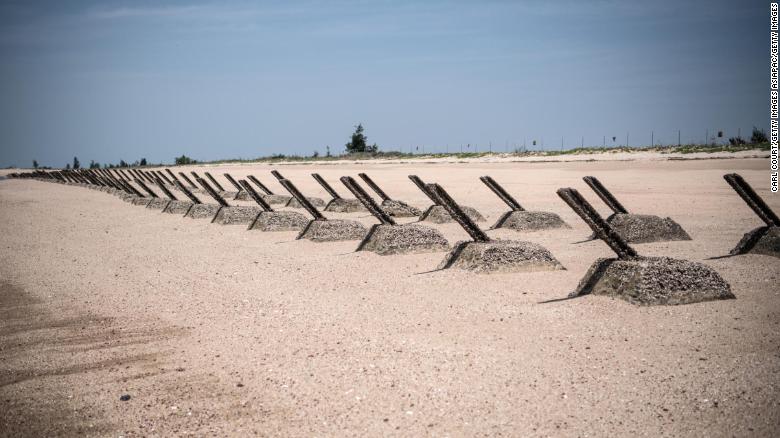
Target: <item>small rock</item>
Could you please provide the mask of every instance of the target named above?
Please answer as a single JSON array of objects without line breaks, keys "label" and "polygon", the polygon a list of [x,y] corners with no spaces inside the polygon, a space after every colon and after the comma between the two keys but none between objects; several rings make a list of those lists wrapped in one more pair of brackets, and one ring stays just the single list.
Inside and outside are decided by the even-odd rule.
[{"label": "small rock", "polygon": [[129,401],[131,398],[131,396],[127,394],[125,394],[119,397],[120,401]]}]

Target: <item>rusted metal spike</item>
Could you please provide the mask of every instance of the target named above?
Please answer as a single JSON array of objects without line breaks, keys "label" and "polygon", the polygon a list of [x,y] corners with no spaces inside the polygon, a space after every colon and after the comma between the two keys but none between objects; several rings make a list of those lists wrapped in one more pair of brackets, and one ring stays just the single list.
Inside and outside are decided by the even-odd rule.
[{"label": "rusted metal spike", "polygon": [[129,171],[132,175],[133,176],[133,180],[141,179],[145,179],[144,178],[137,169],[129,169]]},{"label": "rusted metal spike", "polygon": [[312,176],[323,188],[333,199],[339,199],[341,198],[339,194],[317,173],[312,173]]},{"label": "rusted metal spike", "polygon": [[150,183],[154,183],[156,177],[153,170],[145,170],[141,172],[143,173],[142,174],[146,176],[146,177]]},{"label": "rusted metal spike", "polygon": [[268,195],[273,195],[273,192],[271,191],[261,182],[254,176],[252,175],[248,175],[247,178],[259,188]]},{"label": "rusted metal spike", "polygon": [[431,192],[423,181],[416,175],[408,175],[408,177],[436,206],[441,205],[441,202],[436,195],[436,194]]},{"label": "rusted metal spike", "polygon": [[169,189],[168,189],[160,178],[156,178],[155,182],[162,192],[171,200],[177,200],[177,199]]},{"label": "rusted metal spike", "polygon": [[173,184],[172,180],[167,177],[162,171],[158,170],[155,170],[157,171],[153,171],[157,174],[158,178],[155,179],[160,179],[169,185],[173,185]]},{"label": "rusted metal spike", "polygon": [[633,258],[638,256],[637,252],[603,219],[587,200],[585,200],[577,190],[572,188],[562,188],[556,192],[591,228],[597,237],[604,241],[621,259]]},{"label": "rusted metal spike", "polygon": [[765,202],[739,174],[734,173],[724,175],[724,178],[754,212],[769,226],[780,226],[780,219]]},{"label": "rusted metal spike", "polygon": [[[131,181],[131,177],[121,169],[118,169],[118,171],[122,176],[125,180],[126,181]],[[129,174],[129,171],[128,172]]]},{"label": "rusted metal spike", "polygon": [[504,202],[509,206],[512,211],[525,211],[525,210],[514,197],[513,197],[500,185],[490,176],[483,176],[479,179],[486,185]]},{"label": "rusted metal spike", "polygon": [[164,170],[166,171],[171,178],[171,183],[173,186],[173,181],[179,180],[178,179],[175,175],[169,168],[165,168]]},{"label": "rusted metal spike", "polygon": [[128,181],[124,181],[123,184],[129,189],[131,193],[139,197],[146,197],[138,190]]},{"label": "rusted metal spike", "polygon": [[148,171],[139,169],[139,172],[145,177],[148,182],[153,183],[154,183],[154,178],[151,173],[151,171]]},{"label": "rusted metal spike", "polygon": [[197,181],[221,206],[226,207],[230,207],[226,200],[209,185],[206,181],[201,178],[198,178]]},{"label": "rusted metal spike", "polygon": [[396,225],[396,223],[365,191],[351,176],[344,176],[339,179],[348,189],[366,208],[374,216],[383,224],[388,225]]},{"label": "rusted metal spike", "polygon": [[175,180],[175,184],[179,190],[185,194],[194,204],[202,204],[202,202],[187,188],[178,180]]},{"label": "rusted metal spike", "polygon": [[392,199],[366,174],[364,173],[359,173],[359,175],[372,190],[377,193],[383,201],[387,201]]},{"label": "rusted metal spike", "polygon": [[178,172],[181,177],[188,183],[191,188],[196,189],[197,187],[194,183],[186,174],[182,172]]},{"label": "rusted metal spike", "polygon": [[115,181],[118,187],[122,190],[129,194],[134,195],[135,195],[135,193],[131,188],[127,187],[127,182],[122,179],[118,179],[118,177]]},{"label": "rusted metal spike", "polygon": [[277,178],[277,180],[281,180],[285,179],[285,177],[281,175],[281,173],[276,170],[272,170],[271,173],[273,176]]},{"label": "rusted metal spike", "polygon": [[225,191],[223,187],[218,182],[210,173],[211,172],[204,172],[205,174],[213,184],[220,192],[224,192]]},{"label": "rusted metal spike", "polygon": [[158,195],[149,188],[142,180],[138,179],[136,179],[136,183],[153,198],[158,198]]},{"label": "rusted metal spike", "polygon": [[195,171],[191,171],[190,173],[194,178],[196,181],[201,178]]},{"label": "rusted metal spike", "polygon": [[591,188],[614,213],[625,214],[629,212],[625,208],[614,196],[596,177],[591,176],[587,176],[582,178]]},{"label": "rusted metal spike", "polygon": [[304,207],[315,220],[327,220],[311,203],[306,197],[302,195],[292,182],[286,179],[278,180],[282,186]]},{"label": "rusted metal spike", "polygon": [[272,207],[262,198],[246,180],[239,180],[239,182],[243,188],[258,205],[266,211],[271,212],[273,211]]},{"label": "rusted metal spike", "polygon": [[224,173],[223,175],[236,189],[239,192],[243,191],[243,189],[229,173]]},{"label": "rusted metal spike", "polygon": [[441,201],[441,205],[445,208],[452,218],[456,220],[472,238],[475,242],[487,242],[491,239],[464,213],[460,207],[439,184],[428,184],[426,185]]}]

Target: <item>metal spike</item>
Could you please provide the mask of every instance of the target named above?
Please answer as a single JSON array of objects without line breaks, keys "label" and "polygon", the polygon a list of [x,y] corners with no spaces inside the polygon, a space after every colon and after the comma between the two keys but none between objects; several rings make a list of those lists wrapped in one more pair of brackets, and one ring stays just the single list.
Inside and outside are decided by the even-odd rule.
[{"label": "metal spike", "polygon": [[614,213],[625,214],[629,212],[625,208],[614,196],[596,177],[591,176],[587,176],[582,178],[591,188]]},{"label": "metal spike", "polygon": [[504,202],[509,206],[512,211],[525,211],[525,210],[514,197],[513,197],[500,185],[490,176],[483,176],[479,179],[486,185]]},{"label": "metal spike", "polygon": [[311,203],[306,197],[302,195],[292,182],[286,179],[280,179],[279,181],[282,186],[304,207],[315,220],[327,220]]},{"label": "metal spike", "polygon": [[638,256],[637,252],[603,219],[587,200],[584,199],[576,189],[570,188],[562,188],[556,192],[591,228],[597,237],[604,241],[621,259],[633,258]]},{"label": "metal spike", "polygon": [[464,213],[460,207],[439,184],[426,184],[427,188],[437,195],[441,202],[441,206],[445,208],[452,218],[459,223],[475,242],[487,242],[491,239]]},{"label": "metal spike", "polygon": [[374,216],[383,224],[388,225],[396,225],[396,223],[365,191],[352,177],[344,176],[339,179],[366,208]]},{"label": "metal spike", "polygon": [[756,214],[763,221],[769,226],[780,226],[780,219],[765,202],[744,179],[743,177],[735,173],[724,175],[724,178],[746,203]]},{"label": "metal spike", "polygon": [[326,190],[333,199],[339,199],[341,198],[339,194],[317,173],[312,173],[312,177],[322,186],[324,190]]}]

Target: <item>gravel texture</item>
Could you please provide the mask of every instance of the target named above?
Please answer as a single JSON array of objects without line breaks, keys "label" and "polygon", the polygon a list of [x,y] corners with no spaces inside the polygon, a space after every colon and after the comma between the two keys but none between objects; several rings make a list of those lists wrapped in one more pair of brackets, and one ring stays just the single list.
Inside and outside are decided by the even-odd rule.
[{"label": "gravel texture", "polygon": [[176,200],[172,200],[168,205],[163,211],[164,213],[175,214],[179,214],[183,215],[187,213],[187,212],[194,204],[190,201]]},{"label": "gravel texture", "polygon": [[[455,222],[451,216],[443,206],[436,205],[432,205],[424,212],[420,218],[420,221],[425,221],[439,224]],[[475,222],[481,222],[486,220],[475,208],[467,206],[460,206],[464,213]]]},{"label": "gravel texture", "polygon": [[248,192],[241,190],[243,191],[238,192],[233,199],[235,200],[246,201],[252,201],[252,199]]},{"label": "gravel texture", "polygon": [[518,231],[534,231],[550,229],[565,228],[570,228],[570,226],[564,222],[558,214],[550,212],[536,211],[509,211],[500,217],[491,229],[502,228]]},{"label": "gravel texture", "polygon": [[382,202],[381,206],[386,213],[391,216],[398,217],[417,217],[421,215],[421,210],[409,205],[405,202],[391,199],[392,200],[386,200]]},{"label": "gravel texture", "polygon": [[146,206],[147,210],[148,209],[162,210],[166,208],[170,201],[170,199],[166,198],[161,198],[157,197],[159,198],[152,198]]},{"label": "gravel texture", "polygon": [[662,241],[672,241],[691,240],[691,238],[685,230],[671,218],[662,218],[658,216],[651,215],[629,214],[614,214],[607,218],[607,222],[625,239],[630,243],[644,243]]},{"label": "gravel texture", "polygon": [[331,220],[313,220],[302,230],[296,239],[307,239],[316,242],[325,242],[349,240],[362,240],[367,233],[367,229],[362,223],[351,220],[344,220],[335,219]]},{"label": "gravel texture", "polygon": [[132,205],[141,206],[145,206],[150,202],[151,198],[141,197],[134,197],[131,201]]},{"label": "gravel texture", "polygon": [[768,227],[764,226],[755,229],[744,235],[735,248],[731,250],[730,254],[734,255],[750,253],[780,257],[780,227]]},{"label": "gravel texture", "polygon": [[274,205],[279,205],[277,204],[285,205],[290,202],[291,199],[294,199],[290,196],[286,195],[279,195],[277,194],[269,195],[265,194],[267,195],[262,195],[263,199],[269,204]]},{"label": "gravel texture", "polygon": [[[320,198],[314,197],[306,197],[314,207],[318,208],[323,208],[326,204],[324,200]],[[291,208],[303,208],[297,199],[291,197],[285,206]]]},{"label": "gravel texture", "polygon": [[728,283],[713,269],[701,263],[665,257],[640,257],[633,259],[624,260],[600,258],[593,264],[581,281],[576,290],[571,296],[577,296],[589,294],[617,297],[637,305],[674,305],[695,303],[714,300],[735,298]]},{"label": "gravel texture", "polygon": [[254,222],[250,225],[249,229],[264,231],[301,231],[311,220],[299,212],[281,211],[274,211],[272,212],[261,212]]},{"label": "gravel texture", "polygon": [[213,219],[218,212],[221,208],[221,206],[214,204],[194,204],[189,210],[186,214],[185,217],[196,219],[205,219],[203,218]]},{"label": "gravel texture", "polygon": [[359,200],[352,198],[334,198],[325,206],[324,211],[346,213],[363,212],[367,211],[366,209]]},{"label": "gravel texture", "polygon": [[239,224],[248,225],[252,223],[259,213],[263,211],[262,208],[254,206],[231,206],[220,209],[218,213],[214,217],[211,222],[222,225],[235,225]]},{"label": "gravel texture", "polygon": [[371,251],[381,255],[416,253],[423,253],[445,251],[449,249],[449,243],[440,231],[434,228],[417,224],[393,225],[385,225],[377,224],[372,227],[357,249],[359,251]]},{"label": "gravel texture", "polygon": [[488,242],[480,242],[466,241],[458,242],[453,249],[440,264],[438,269],[458,268],[480,273],[497,272],[528,272],[554,270],[560,270],[564,268],[547,249],[540,245],[532,242],[504,240],[496,240]]}]

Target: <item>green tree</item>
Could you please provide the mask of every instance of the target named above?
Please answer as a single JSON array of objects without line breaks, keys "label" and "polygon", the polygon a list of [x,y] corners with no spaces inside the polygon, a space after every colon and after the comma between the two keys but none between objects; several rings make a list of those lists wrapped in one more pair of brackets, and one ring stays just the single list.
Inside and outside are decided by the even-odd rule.
[{"label": "green tree", "polygon": [[326,145],[326,154],[325,156],[327,157],[331,157],[331,155],[332,157],[331,152],[329,144],[327,147]]},{"label": "green tree", "polygon": [[80,168],[80,163],[77,157],[74,157],[73,160],[73,164],[72,168],[75,170]]},{"label": "green tree", "polygon": [[101,165],[93,160],[91,160],[89,167],[91,169],[99,169]]},{"label": "green tree", "polygon": [[147,161],[146,158],[142,158],[140,161],[140,165],[142,166],[146,166],[147,165]]},{"label": "green tree", "polygon": [[33,167],[36,169],[38,169],[39,165],[37,161],[38,160],[33,160]]},{"label": "green tree", "polygon": [[768,142],[768,139],[765,132],[754,126],[753,129],[751,139],[751,143],[755,144]]},{"label": "green tree", "polygon": [[198,162],[185,155],[180,156],[182,157],[176,157],[175,160],[175,164],[178,165],[182,165],[195,164]]},{"label": "green tree", "polygon": [[347,153],[360,153],[367,152],[372,153],[377,151],[378,147],[376,144],[370,145],[367,144],[367,138],[364,134],[364,129],[361,123],[355,127],[355,132],[352,134],[351,139],[345,146]]}]

